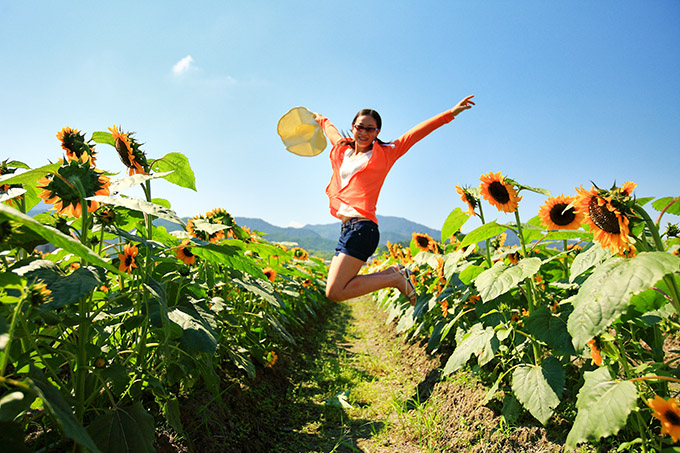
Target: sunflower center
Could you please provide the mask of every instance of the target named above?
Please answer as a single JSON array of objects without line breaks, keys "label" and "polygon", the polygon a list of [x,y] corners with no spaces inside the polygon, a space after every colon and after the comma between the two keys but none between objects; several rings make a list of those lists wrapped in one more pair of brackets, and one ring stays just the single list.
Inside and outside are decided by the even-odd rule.
[{"label": "sunflower center", "polygon": [[604,206],[599,205],[596,197],[592,197],[588,206],[590,217],[595,225],[602,230],[610,234],[620,234],[619,222],[616,214],[612,212]]},{"label": "sunflower center", "polygon": [[510,195],[506,187],[502,183],[498,181],[493,181],[489,186],[489,193],[495,200],[501,204],[507,203],[510,199]]},{"label": "sunflower center", "polygon": [[183,248],[183,254],[189,258],[194,256],[194,254],[188,249],[190,248]]},{"label": "sunflower center", "polygon": [[134,258],[130,255],[126,255],[125,258],[125,263],[126,267],[130,267],[134,262]]},{"label": "sunflower center", "polygon": [[560,203],[555,205],[550,211],[550,217],[551,221],[557,225],[561,226],[565,226],[571,224],[575,220],[576,216],[575,210],[571,207],[567,209],[568,204],[564,203]]},{"label": "sunflower center", "polygon": [[429,240],[425,237],[421,236],[417,236],[416,240],[418,244],[421,248],[427,248],[429,244]]},{"label": "sunflower center", "polygon": [[680,426],[680,417],[677,413],[672,410],[667,410],[664,414],[664,416],[668,422],[675,426]]}]

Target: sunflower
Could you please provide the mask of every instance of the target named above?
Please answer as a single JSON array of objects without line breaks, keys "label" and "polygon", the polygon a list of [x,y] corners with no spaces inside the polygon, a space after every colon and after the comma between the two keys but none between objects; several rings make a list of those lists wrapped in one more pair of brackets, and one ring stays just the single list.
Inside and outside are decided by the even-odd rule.
[{"label": "sunflower", "polygon": [[[37,185],[43,191],[38,195],[48,204],[53,204],[57,213],[79,218],[82,214],[82,208],[80,204],[80,197],[77,190],[73,185],[77,180],[84,189],[85,198],[96,195],[109,195],[110,180],[98,170],[92,167],[86,162],[72,160],[68,162],[63,162],[56,175],[50,174],[38,180]],[[87,200],[87,212],[95,212],[101,204],[96,201]]]},{"label": "sunflower", "polygon": [[661,433],[670,435],[674,442],[678,442],[680,439],[680,410],[677,402],[673,397],[666,400],[656,394],[654,399],[648,399],[647,404],[653,411],[652,416],[660,420],[662,428],[661,429]]},{"label": "sunflower", "polygon": [[442,300],[444,301],[439,302],[442,312],[443,316],[446,318],[448,315],[448,311],[449,305],[447,300]]},{"label": "sunflower", "polygon": [[632,239],[629,235],[630,229],[628,216],[632,214],[627,205],[631,200],[629,190],[632,191],[633,183],[628,182],[624,186],[625,190],[618,190],[614,187],[608,191],[598,189],[594,187],[587,191],[581,187],[576,187],[577,193],[573,204],[576,209],[584,214],[584,223],[588,224],[596,242],[603,248],[608,248],[614,253],[622,256],[627,252],[629,256],[635,252],[635,248],[632,244]]},{"label": "sunflower", "polygon": [[602,365],[602,360],[601,349],[596,339],[591,339],[587,344],[590,349],[590,353],[592,361],[598,367]]},{"label": "sunflower", "polygon": [[454,186],[458,194],[461,195],[461,200],[468,205],[468,209],[467,211],[469,216],[475,216],[475,209],[479,203],[479,198],[473,192],[475,189],[464,187]]},{"label": "sunflower", "polygon": [[441,257],[437,257],[437,262],[436,273],[440,283],[446,283],[446,280],[444,274],[444,259]]},{"label": "sunflower", "polygon": [[214,217],[215,216],[202,215],[198,215],[187,221],[187,231],[191,236],[207,242],[216,243],[224,239],[225,237],[225,229],[216,229],[210,225],[222,225],[221,220]]},{"label": "sunflower", "polygon": [[30,301],[31,305],[37,306],[52,301],[52,291],[47,288],[46,284],[41,281],[38,281],[28,286],[26,294],[26,300]]},{"label": "sunflower", "polygon": [[296,259],[304,261],[309,259],[309,253],[305,250],[299,247],[292,247],[291,251]]},{"label": "sunflower", "polygon": [[518,252],[511,253],[507,255],[508,261],[509,259],[510,264],[515,265],[518,263],[521,257],[520,253],[517,251]]},{"label": "sunflower", "polygon": [[123,133],[121,129],[114,124],[113,127],[108,128],[111,133],[115,143],[115,147],[121,161],[128,169],[128,174],[131,176],[135,174],[148,174],[148,164],[145,153],[140,148],[141,144],[137,142],[133,137],[134,133]]},{"label": "sunflower", "polygon": [[427,234],[423,233],[416,233],[412,233],[412,238],[418,248],[423,251],[437,251],[435,240]]},{"label": "sunflower", "polygon": [[277,274],[275,270],[269,267],[265,267],[267,268],[263,269],[263,272],[267,278],[270,282],[274,282],[276,278]]},{"label": "sunflower", "polygon": [[277,354],[273,351],[269,351],[266,356],[265,358],[266,360],[265,367],[267,367],[271,368],[276,362],[278,358]]},{"label": "sunflower", "polygon": [[566,229],[571,230],[578,229],[583,221],[584,215],[579,211],[575,210],[572,204],[574,201],[574,196],[569,196],[560,195],[556,197],[549,198],[539,210],[539,215],[543,224],[550,230],[555,230]]},{"label": "sunflower", "polygon": [[74,160],[88,163],[92,166],[94,166],[96,160],[95,156],[94,146],[85,141],[85,136],[83,133],[79,133],[78,129],[72,129],[67,126],[57,133],[56,136],[61,142],[61,146],[66,152],[66,156],[68,160]]},{"label": "sunflower", "polygon": [[122,272],[132,273],[132,269],[137,267],[135,262],[135,258],[138,253],[138,247],[131,244],[132,243],[127,243],[124,247],[124,253],[118,255],[120,262],[119,270]]},{"label": "sunflower", "polygon": [[196,256],[191,252],[190,247],[187,247],[187,243],[188,245],[191,240],[187,239],[182,242],[182,244],[176,249],[176,254],[177,258],[184,262],[185,264],[190,265],[195,264]]},{"label": "sunflower", "polygon": [[499,172],[495,174],[490,172],[486,175],[481,175],[480,179],[482,182],[480,188],[481,194],[486,200],[500,211],[511,213],[517,211],[518,203],[523,198],[517,196],[517,191],[514,186],[505,182],[505,178]]}]

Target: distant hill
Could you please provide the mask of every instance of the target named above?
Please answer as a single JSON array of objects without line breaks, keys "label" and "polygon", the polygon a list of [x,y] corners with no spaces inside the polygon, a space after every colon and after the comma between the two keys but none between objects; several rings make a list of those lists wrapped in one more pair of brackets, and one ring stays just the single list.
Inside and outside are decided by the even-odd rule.
[{"label": "distant hill", "polygon": [[[328,256],[334,252],[340,232],[340,221],[328,224],[306,225],[300,228],[284,227],[278,227],[258,218],[234,217],[239,226],[246,226],[250,228],[267,234],[267,240],[274,242],[296,242],[301,247],[320,256]],[[410,242],[413,232],[428,234],[436,240],[440,240],[441,232],[403,218],[387,216],[378,216],[378,221],[380,228],[380,239],[379,246],[384,247],[387,241],[392,243],[403,242]]]}]

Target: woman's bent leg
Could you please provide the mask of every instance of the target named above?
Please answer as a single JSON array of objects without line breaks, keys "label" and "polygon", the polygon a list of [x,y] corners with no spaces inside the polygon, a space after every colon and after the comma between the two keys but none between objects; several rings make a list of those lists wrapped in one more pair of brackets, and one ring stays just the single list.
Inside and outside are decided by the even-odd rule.
[{"label": "woman's bent leg", "polygon": [[326,296],[331,300],[337,302],[361,296],[384,288],[391,287],[399,288],[404,286],[404,280],[400,273],[389,269],[384,271],[366,275],[358,275],[359,271],[365,262],[346,254],[340,253],[331,260],[327,281]]}]

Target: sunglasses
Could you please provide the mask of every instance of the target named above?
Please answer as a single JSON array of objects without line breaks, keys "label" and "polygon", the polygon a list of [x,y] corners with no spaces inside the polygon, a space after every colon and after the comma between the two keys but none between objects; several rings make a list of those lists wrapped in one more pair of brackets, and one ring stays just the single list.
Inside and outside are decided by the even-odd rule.
[{"label": "sunglasses", "polygon": [[370,133],[372,133],[378,130],[378,128],[374,127],[368,127],[356,124],[352,126],[356,129],[356,130],[360,132],[364,131]]}]

